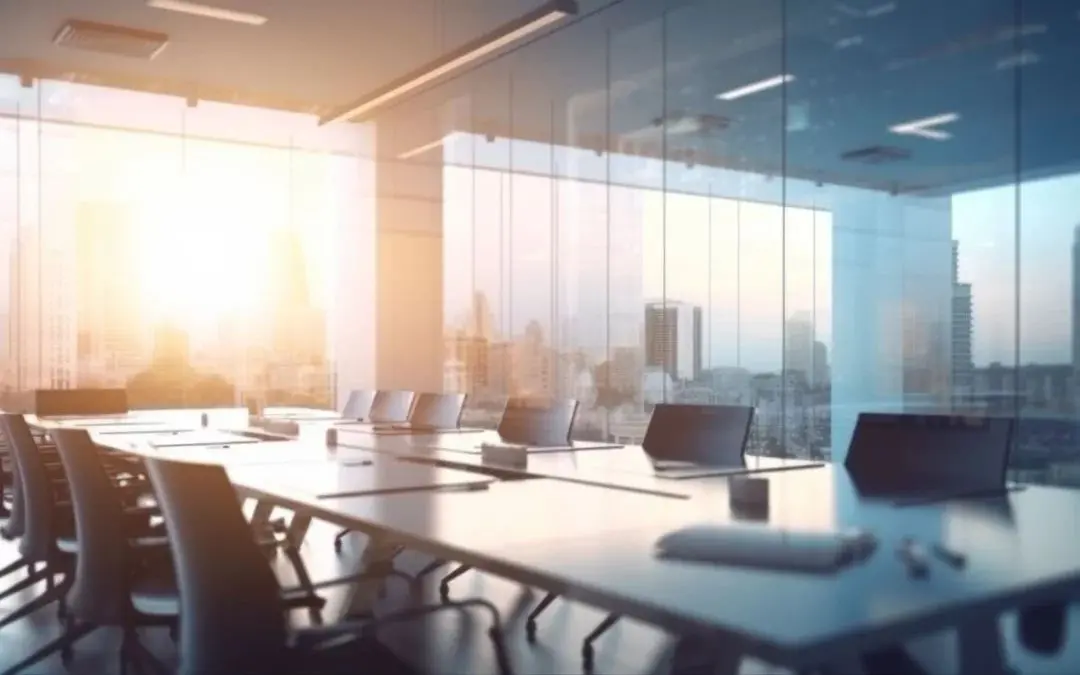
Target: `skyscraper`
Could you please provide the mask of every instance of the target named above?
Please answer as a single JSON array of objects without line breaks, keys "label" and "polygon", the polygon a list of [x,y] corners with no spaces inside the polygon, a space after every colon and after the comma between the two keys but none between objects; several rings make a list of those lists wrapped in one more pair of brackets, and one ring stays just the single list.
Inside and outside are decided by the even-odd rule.
[{"label": "skyscraper", "polygon": [[1072,362],[1076,387],[1080,390],[1080,224],[1074,228],[1074,241],[1072,249],[1072,283],[1071,287],[1072,297],[1071,328],[1072,350]]},{"label": "skyscraper", "polygon": [[63,249],[45,236],[36,227],[18,230],[11,252],[10,269],[7,355],[11,380],[5,385],[13,390],[26,390],[38,388],[67,388],[76,386],[76,338],[74,328],[74,285],[68,275],[72,262],[65,258]]},{"label": "skyscraper", "polygon": [[696,379],[702,372],[702,339],[703,328],[701,307],[676,301],[648,302],[645,307],[645,342],[646,366],[661,369],[675,381],[688,381]]},{"label": "skyscraper", "polygon": [[824,343],[817,340],[814,319],[808,312],[796,312],[785,323],[784,343],[785,347],[784,368],[790,374],[800,373],[808,387],[815,388],[827,385],[829,380],[828,351]]},{"label": "skyscraper", "polygon": [[318,401],[330,400],[331,380],[327,362],[326,335],[326,317],[324,311],[311,302],[304,251],[299,231],[289,228],[281,228],[271,232],[268,244],[270,280],[265,309],[270,321],[271,350],[266,368],[266,388],[283,393],[282,402],[295,400]]},{"label": "skyscraper", "polygon": [[973,390],[973,377],[974,367],[972,353],[973,323],[973,300],[971,283],[960,283],[958,256],[959,242],[953,240],[952,245],[952,285],[953,289],[952,304],[951,380],[954,400],[962,400],[969,397]]},{"label": "skyscraper", "polygon": [[138,268],[135,233],[129,209],[122,204],[106,202],[81,202],[76,210],[77,326],[78,378],[81,386],[123,386],[129,377],[140,370],[147,363],[149,335],[143,323],[138,280],[134,276]]}]

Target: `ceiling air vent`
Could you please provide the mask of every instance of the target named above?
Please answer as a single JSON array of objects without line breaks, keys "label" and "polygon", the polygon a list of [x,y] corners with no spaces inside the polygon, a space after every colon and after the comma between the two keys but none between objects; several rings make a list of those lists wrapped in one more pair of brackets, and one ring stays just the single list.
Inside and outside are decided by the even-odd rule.
[{"label": "ceiling air vent", "polygon": [[875,165],[888,163],[905,160],[910,157],[910,152],[904,149],[888,146],[870,146],[863,148],[845,152],[840,156],[843,160]]},{"label": "ceiling air vent", "polygon": [[88,51],[149,60],[157,56],[168,45],[168,36],[162,33],[80,20],[69,20],[61,28],[54,39],[54,43],[60,46]]}]

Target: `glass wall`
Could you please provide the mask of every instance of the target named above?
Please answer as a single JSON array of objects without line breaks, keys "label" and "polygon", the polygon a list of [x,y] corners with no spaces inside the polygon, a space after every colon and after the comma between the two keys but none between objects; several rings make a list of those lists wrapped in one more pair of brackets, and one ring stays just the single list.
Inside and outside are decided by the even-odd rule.
[{"label": "glass wall", "polygon": [[776,0],[626,1],[592,14],[409,102],[411,109],[440,111],[447,100],[467,101],[468,114],[446,117],[442,149],[403,154],[409,161],[435,163],[443,169],[445,380],[447,389],[469,392],[473,423],[493,423],[505,395],[536,394],[577,398],[582,404],[575,436],[640,441],[651,406],[660,401],[739,402],[755,406],[754,450],[770,454],[842,459],[860,411],[941,411],[1010,416],[1019,422],[1012,472],[1023,479],[1080,484],[1078,414],[1080,195],[1080,94],[1065,86],[1080,49],[1080,23],[1067,4],[1044,0],[968,0],[945,3],[869,0],[790,2]]},{"label": "glass wall", "polygon": [[39,81],[25,87],[16,77],[0,75],[0,321],[4,338],[0,358],[0,391],[8,393],[38,388],[127,387],[133,406],[230,405],[253,399],[263,404],[334,405],[339,381],[349,379],[348,325],[365,322],[342,288],[373,283],[373,279],[346,279],[349,251],[361,230],[374,231],[374,173],[370,129],[354,125],[320,128],[310,116],[205,102],[190,107],[183,99],[62,82]]}]

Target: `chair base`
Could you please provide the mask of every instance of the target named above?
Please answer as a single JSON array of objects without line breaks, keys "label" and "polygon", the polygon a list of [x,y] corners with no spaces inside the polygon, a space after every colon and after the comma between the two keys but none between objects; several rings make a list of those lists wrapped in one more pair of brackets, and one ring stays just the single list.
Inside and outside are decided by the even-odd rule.
[{"label": "chair base", "polygon": [[343,546],[343,540],[353,531],[348,529],[341,529],[335,536],[333,544],[335,552],[341,553]]},{"label": "chair base", "polygon": [[[65,615],[64,600],[73,583],[72,563],[67,561],[46,563],[44,569],[32,572],[27,578],[4,591],[0,598],[5,598],[44,581],[48,584],[45,592],[4,617],[0,618],[0,629],[32,614],[55,602],[60,604],[59,615]],[[53,580],[58,575],[64,576],[58,585]]]}]

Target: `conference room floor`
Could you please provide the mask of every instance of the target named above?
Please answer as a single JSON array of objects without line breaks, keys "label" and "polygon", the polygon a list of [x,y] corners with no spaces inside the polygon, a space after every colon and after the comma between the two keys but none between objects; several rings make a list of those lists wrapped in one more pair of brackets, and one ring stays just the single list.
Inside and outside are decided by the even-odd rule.
[{"label": "conference room floor", "polygon": [[[539,620],[538,642],[529,645],[524,636],[524,616],[544,595],[478,572],[468,572],[452,584],[454,598],[480,594],[495,602],[503,613],[515,673],[581,673],[580,639],[604,617],[603,612],[572,602],[556,601]],[[357,664],[357,672],[394,673],[418,672],[468,674],[496,671],[486,631],[487,617],[445,611],[430,619],[397,625],[380,632],[380,638],[390,649],[379,663]],[[639,674],[672,672],[672,638],[640,622],[621,621],[597,643],[595,673]],[[65,668],[56,655],[29,671],[28,675],[111,675],[118,672],[119,630],[105,629],[79,643],[71,668]],[[1004,633],[1011,662],[1019,673],[1041,675],[1080,673],[1080,610],[1073,610],[1070,620],[1073,636],[1062,653],[1053,658],[1037,658],[1017,646],[1014,622],[1007,618]],[[336,528],[316,522],[303,545],[303,556],[315,581],[333,578],[353,562],[364,544],[362,535],[353,535],[341,555],[333,552],[332,539]],[[0,671],[59,634],[54,607],[0,631]],[[167,664],[174,664],[176,651],[165,630],[143,630],[142,641]],[[379,612],[416,601],[402,581],[391,581]],[[340,611],[344,593],[339,588],[321,591],[328,601],[324,614],[329,622]],[[406,553],[399,557],[396,565],[407,572],[416,571],[428,561],[425,557]],[[741,672],[745,675],[776,672],[775,668],[751,661],[744,663]],[[0,602],[0,616],[32,597],[31,592]],[[0,541],[0,565],[15,559],[15,544]],[[276,566],[285,585],[294,582],[288,565],[280,557]],[[928,639],[915,652],[941,650],[942,640]],[[429,585],[422,596],[433,601],[438,593]],[[299,612],[293,616],[297,626],[307,621]]]}]

